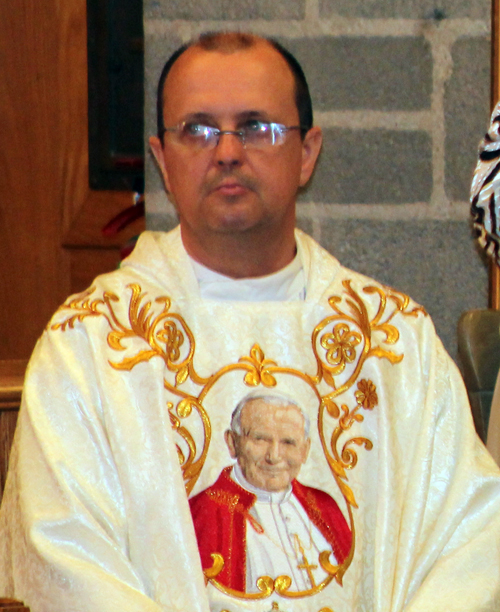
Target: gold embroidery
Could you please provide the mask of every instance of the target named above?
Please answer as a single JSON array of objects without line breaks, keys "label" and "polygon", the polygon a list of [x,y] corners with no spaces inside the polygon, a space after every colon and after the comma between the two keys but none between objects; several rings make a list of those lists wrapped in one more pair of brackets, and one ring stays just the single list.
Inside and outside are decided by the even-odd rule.
[{"label": "gold embroidery", "polygon": [[356,356],[355,348],[361,341],[361,334],[357,332],[352,332],[346,323],[338,323],[333,329],[333,333],[324,334],[321,339],[321,346],[327,350],[326,360],[333,366],[331,373],[334,374],[344,371],[346,363],[352,363]]},{"label": "gold embroidery", "polygon": [[211,553],[211,557],[213,561],[212,567],[204,570],[205,580],[206,583],[217,576],[224,568],[224,560],[222,556],[218,553]]},{"label": "gold embroidery", "polygon": [[[276,602],[272,602],[272,606],[271,609],[267,612],[280,612],[281,610],[279,606],[278,602],[274,601]],[[324,607],[319,610],[319,612],[335,612],[329,607]],[[225,610],[221,610],[221,612],[228,612],[230,611],[223,609]]]},{"label": "gold embroidery", "polygon": [[[294,540],[297,547],[299,551],[302,556],[302,562],[298,564],[297,569],[304,569],[306,572],[312,588],[316,588],[316,584],[313,572],[313,570],[318,568],[318,566],[310,563],[306,556],[304,548],[301,541],[297,534],[294,534]],[[311,546],[312,549],[312,543]]]},{"label": "gold embroidery", "polygon": [[217,503],[226,507],[231,511],[235,510],[238,504],[239,500],[239,495],[229,493],[229,492],[221,490],[213,490],[207,492],[210,497]]},{"label": "gold embroidery", "polygon": [[264,354],[258,345],[254,345],[250,352],[250,357],[244,357],[240,358],[239,363],[250,365],[247,373],[244,377],[244,382],[249,386],[258,386],[261,382],[264,386],[271,387],[277,386],[276,379],[271,375],[269,367],[277,366],[277,362],[264,358]]},{"label": "gold embroidery", "polygon": [[[305,591],[290,591],[292,579],[284,575],[273,579],[265,575],[257,581],[258,593],[246,593],[233,590],[217,582],[216,578],[225,565],[221,555],[212,554],[213,566],[205,571],[206,580],[226,594],[245,599],[263,599],[275,593],[283,597],[294,598],[317,594],[334,579],[341,585],[343,577],[353,558],[355,546],[355,531],[353,508],[358,508],[354,493],[348,485],[347,471],[355,467],[359,459],[353,445],[371,450],[374,444],[366,438],[357,436],[345,440],[345,436],[352,426],[365,420],[360,410],[373,410],[378,403],[377,386],[370,380],[358,377],[367,358],[386,359],[394,365],[405,357],[386,347],[396,345],[400,334],[393,321],[396,315],[416,317],[427,312],[421,307],[411,308],[408,296],[388,288],[368,286],[363,289],[364,294],[378,297],[379,304],[375,315],[372,319],[363,300],[352,288],[349,279],[343,282],[345,294],[332,297],[327,302],[334,313],[322,320],[312,332],[311,343],[317,366],[315,374],[280,366],[277,361],[267,358],[258,344],[253,345],[248,356],[242,356],[237,362],[226,365],[207,377],[200,376],[194,368],[195,340],[182,315],[170,311],[171,301],[168,297],[158,297],[154,301],[148,300],[138,284],[128,285],[131,292],[127,323],[121,322],[114,305],[121,300],[114,294],[106,291],[101,298],[91,299],[94,288],[67,302],[61,309],[72,313],[60,323],[53,324],[51,329],[64,331],[88,317],[104,317],[110,329],[107,336],[108,346],[115,351],[128,351],[134,353],[118,361],[108,361],[116,370],[130,370],[140,363],[159,356],[164,362],[167,370],[173,377],[164,376],[164,386],[179,401],[167,403],[172,426],[182,439],[185,451],[178,445],[178,455],[184,477],[187,494],[191,493],[204,465],[211,439],[211,424],[203,402],[215,383],[230,372],[242,371],[244,385],[274,387],[280,374],[295,377],[306,383],[313,391],[318,401],[318,432],[323,452],[334,479],[345,500],[352,534],[351,550],[342,565],[332,565],[329,559],[331,551],[323,551],[317,560],[328,575],[322,582]],[[203,431],[203,446],[198,449],[192,434],[181,422],[194,414],[200,419]],[[334,400],[355,386],[353,409],[346,403],[338,405]],[[196,397],[181,388],[187,381],[201,388]],[[238,501],[220,496],[219,502],[236,508]],[[329,388],[326,393],[319,391],[323,383]],[[318,612],[332,612],[328,607]]]},{"label": "gold embroidery", "polygon": [[[366,306],[358,294],[352,289],[350,280],[346,280],[342,283],[346,293],[344,296],[331,296],[328,302],[335,314],[326,318],[317,325],[312,336],[312,347],[317,361],[318,371],[315,377],[317,384],[323,379],[333,390],[327,397],[334,397],[350,388],[358,376],[366,359],[373,356],[387,359],[393,364],[401,361],[404,357],[386,349],[381,344],[395,345],[399,338],[399,331],[391,322],[397,312],[404,316],[416,316],[420,313],[427,314],[422,307],[415,307],[409,311],[410,297],[388,288],[382,288],[375,286],[368,286],[363,289],[364,293],[379,296],[379,306],[375,317],[371,320]],[[334,377],[344,371],[350,362],[354,366],[348,378],[337,387]],[[327,350],[324,361],[318,349],[318,345]],[[382,336],[381,343],[374,346],[374,335]],[[332,332],[322,333],[331,325],[335,325]],[[394,305],[391,311],[388,307],[388,301]],[[339,351],[344,357],[338,358]],[[337,322],[342,324],[338,327]]]},{"label": "gold embroidery", "polygon": [[357,384],[359,390],[355,392],[355,396],[358,404],[364,408],[370,410],[376,406],[378,402],[378,398],[375,386],[372,382],[368,380],[362,379]]}]

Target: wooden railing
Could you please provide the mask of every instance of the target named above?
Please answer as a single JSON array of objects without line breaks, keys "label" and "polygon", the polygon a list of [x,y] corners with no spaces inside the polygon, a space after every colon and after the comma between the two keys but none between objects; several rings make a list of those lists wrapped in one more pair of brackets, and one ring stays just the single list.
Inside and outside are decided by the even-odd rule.
[{"label": "wooden railing", "polygon": [[[25,370],[27,365],[27,360],[0,360],[0,500],[4,489],[8,465],[10,451],[14,434],[20,402]],[[3,612],[2,604],[0,600],[0,611]]]},{"label": "wooden railing", "polygon": [[[24,376],[28,360],[0,360],[0,499],[3,492],[8,465],[9,456],[19,409]],[[21,602],[8,598],[0,598],[0,612],[30,612],[30,609]]]},{"label": "wooden railing", "polygon": [[12,599],[0,598],[0,612],[30,612],[30,609],[22,604],[23,603]]}]

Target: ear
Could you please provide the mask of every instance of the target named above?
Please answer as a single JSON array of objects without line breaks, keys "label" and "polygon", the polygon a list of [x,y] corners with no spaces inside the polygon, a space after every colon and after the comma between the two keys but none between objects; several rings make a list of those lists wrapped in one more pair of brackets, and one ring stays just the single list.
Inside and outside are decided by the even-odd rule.
[{"label": "ear", "polygon": [[308,457],[311,445],[311,439],[309,438],[307,438],[306,443],[306,447],[304,453],[303,462],[304,464]]},{"label": "ear", "polygon": [[163,146],[160,140],[157,136],[151,136],[149,139],[150,148],[155,158],[163,178],[165,186],[166,191],[170,193],[170,185],[168,177],[168,173],[166,169]]},{"label": "ear", "polygon": [[231,458],[235,459],[237,457],[236,450],[236,442],[234,436],[234,432],[231,430],[226,430],[224,437],[230,454]]},{"label": "ear", "polygon": [[306,134],[302,143],[302,159],[300,181],[300,186],[303,186],[307,183],[311,176],[321,149],[322,143],[322,132],[320,127],[314,126]]}]

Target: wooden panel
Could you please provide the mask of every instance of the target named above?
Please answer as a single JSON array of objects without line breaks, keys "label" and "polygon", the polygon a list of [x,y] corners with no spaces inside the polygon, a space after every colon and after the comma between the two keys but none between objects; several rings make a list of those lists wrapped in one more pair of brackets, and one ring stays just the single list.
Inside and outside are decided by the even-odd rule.
[{"label": "wooden panel", "polygon": [[[65,196],[63,200],[63,218],[64,226],[62,242],[66,247],[119,247],[137,232],[137,227],[128,227],[118,235],[110,238],[102,235],[101,229],[118,213],[133,204],[133,193],[124,191],[92,191],[89,186],[88,139],[88,98],[87,53],[86,0],[71,0],[75,11],[84,18],[80,23],[81,27],[72,32],[71,45],[68,50],[71,56],[70,61],[63,61],[64,81],[71,84],[73,91],[73,108],[76,120],[72,122],[71,128],[66,135],[69,139],[67,150],[67,173],[65,179]],[[145,228],[142,220],[140,232]],[[103,272],[106,268],[101,268],[98,272]]]},{"label": "wooden panel", "polygon": [[[0,132],[0,260],[0,292],[3,298],[0,313],[0,357],[26,357],[46,322],[69,288],[68,259],[59,244],[61,208],[64,186],[62,179],[65,173],[65,151],[69,139],[62,136],[75,118],[71,103],[70,83],[62,84],[58,58],[63,55],[76,24],[73,19],[72,1],[60,9],[54,0],[1,0],[0,5],[0,22],[3,28],[0,40],[0,114],[2,121]],[[55,29],[54,20],[61,21]]]},{"label": "wooden panel", "polygon": [[94,249],[73,249],[70,251],[71,263],[71,292],[74,293],[80,292],[88,288],[97,275],[102,273],[105,270],[113,270],[118,266],[120,259],[120,253],[118,249],[101,249],[99,252],[99,258],[96,258]]},{"label": "wooden panel", "polygon": [[[500,0],[492,0],[492,37],[491,70],[491,105],[492,111],[500,97]],[[500,310],[500,270],[494,261],[490,259],[489,264],[489,308]]]},{"label": "wooden panel", "polygon": [[491,57],[492,61],[491,70],[491,103],[492,109],[500,97],[500,0],[492,0],[492,50]]},{"label": "wooden panel", "polygon": [[[131,228],[112,239],[103,237],[100,230],[112,217],[132,203],[132,194],[128,192],[93,192],[88,187],[86,0],[0,0],[0,21],[2,28],[0,39],[0,248],[0,358],[28,358],[37,339],[52,314],[81,280],[72,281],[72,256],[69,249],[82,246],[115,247],[124,243],[137,229]],[[106,271],[109,258],[96,250],[96,262],[90,266],[95,273]]]}]

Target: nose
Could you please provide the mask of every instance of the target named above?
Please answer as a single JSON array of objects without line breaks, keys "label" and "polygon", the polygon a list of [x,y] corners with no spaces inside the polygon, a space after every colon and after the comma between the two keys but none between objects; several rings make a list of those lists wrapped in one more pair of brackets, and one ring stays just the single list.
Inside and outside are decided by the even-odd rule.
[{"label": "nose", "polygon": [[279,463],[281,459],[280,446],[279,441],[273,441],[269,443],[267,450],[266,457],[267,463],[271,464],[275,464]]},{"label": "nose", "polygon": [[218,166],[231,168],[238,167],[243,163],[244,147],[242,141],[236,134],[230,133],[222,133],[219,137],[219,141],[215,149],[215,162]]}]

